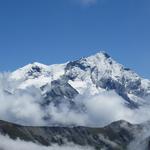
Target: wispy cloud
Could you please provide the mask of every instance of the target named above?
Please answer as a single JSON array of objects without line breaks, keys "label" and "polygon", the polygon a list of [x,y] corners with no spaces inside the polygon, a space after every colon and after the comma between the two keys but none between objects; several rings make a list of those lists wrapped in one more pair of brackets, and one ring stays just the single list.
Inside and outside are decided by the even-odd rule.
[{"label": "wispy cloud", "polygon": [[96,0],[80,0],[81,3],[85,5],[89,5],[94,4],[98,1]]},{"label": "wispy cloud", "polygon": [[93,5],[97,3],[97,0],[72,0],[75,2],[80,4],[84,6],[89,6]]},{"label": "wispy cloud", "polygon": [[93,148],[89,147],[76,145],[71,143],[67,143],[67,144],[61,146],[57,145],[53,145],[49,146],[48,147],[37,144],[36,143],[28,142],[18,139],[14,140],[10,138],[7,136],[0,135],[0,150],[25,150],[29,149],[30,146],[30,150],[93,150]]}]

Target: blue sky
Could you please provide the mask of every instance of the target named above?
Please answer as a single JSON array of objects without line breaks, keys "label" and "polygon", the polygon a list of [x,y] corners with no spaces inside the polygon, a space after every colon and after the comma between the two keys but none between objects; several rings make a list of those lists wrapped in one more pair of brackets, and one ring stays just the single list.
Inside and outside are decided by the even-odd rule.
[{"label": "blue sky", "polygon": [[108,53],[119,62],[131,68],[141,75],[147,78],[150,78],[150,71],[149,67],[150,63],[150,0],[0,0],[0,71],[10,71],[35,61],[47,64],[60,63],[79,58],[83,56],[87,56],[95,53],[102,49]]}]

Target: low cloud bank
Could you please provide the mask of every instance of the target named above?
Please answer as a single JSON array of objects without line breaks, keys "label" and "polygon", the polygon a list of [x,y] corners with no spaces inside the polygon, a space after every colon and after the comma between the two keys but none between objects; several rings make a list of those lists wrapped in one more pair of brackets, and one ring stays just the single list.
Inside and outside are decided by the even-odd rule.
[{"label": "low cloud bank", "polygon": [[129,144],[127,150],[149,150],[150,148],[150,121],[146,122],[145,122],[140,126],[142,126],[142,130],[140,131],[136,131],[134,134],[135,139]]},{"label": "low cloud bank", "polygon": [[103,126],[108,124],[114,121],[120,120],[124,120],[128,121],[132,123],[140,123],[145,121],[150,120],[150,105],[148,102],[150,98],[147,98],[147,103],[139,108],[133,110],[129,108],[124,104],[125,100],[113,91],[108,92],[104,92],[100,94],[96,94],[92,96],[88,95],[88,92],[81,96],[81,95],[78,96],[73,100],[76,105],[76,109],[70,109],[70,104],[63,100],[57,107],[55,104],[51,103],[45,107],[41,107],[42,98],[38,89],[36,89],[33,87],[26,90],[28,91],[21,91],[11,94],[11,89],[17,85],[17,83],[8,80],[9,74],[0,74],[0,119],[25,125],[52,125],[56,124],[71,125],[94,126]]},{"label": "low cloud bank", "polygon": [[66,124],[70,124],[70,123],[87,126],[102,126],[117,120],[124,119],[126,120],[130,118],[132,114],[131,110],[124,105],[124,100],[114,92],[112,91],[110,92],[103,92],[103,93],[92,96],[87,95],[89,94],[85,94],[82,96],[78,96],[74,101],[78,106],[79,107],[83,105],[84,105],[84,111],[80,111],[70,110],[68,106],[67,108],[67,105],[62,104],[58,107],[57,107],[50,105],[48,111],[49,109],[49,114],[52,114],[52,118],[53,122],[61,123]]},{"label": "low cloud bank", "polygon": [[[29,91],[25,92],[21,91],[17,93],[11,93],[11,88],[15,87],[17,83],[12,81],[10,83],[8,76],[9,78],[9,74],[0,74],[0,118],[1,120],[5,120],[22,124],[31,124],[31,125],[35,124],[40,125],[40,124],[44,125],[44,122],[42,118],[44,117],[44,113],[39,104],[41,98],[38,91],[36,89],[32,88],[27,90]],[[32,94],[33,92],[34,94],[34,95]]]},{"label": "low cloud bank", "polygon": [[69,143],[65,145],[60,146],[58,145],[54,145],[46,147],[46,146],[39,145],[35,143],[30,142],[26,142],[22,140],[18,139],[17,140],[13,140],[11,139],[7,136],[0,135],[0,150],[28,150],[26,149],[35,150],[95,150],[91,148],[86,146],[84,146],[86,147],[77,145],[70,143]]}]

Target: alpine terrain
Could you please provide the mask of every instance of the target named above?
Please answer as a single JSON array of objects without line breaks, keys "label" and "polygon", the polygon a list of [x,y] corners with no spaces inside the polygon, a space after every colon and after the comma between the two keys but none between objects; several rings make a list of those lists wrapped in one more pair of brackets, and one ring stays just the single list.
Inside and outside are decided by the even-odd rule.
[{"label": "alpine terrain", "polygon": [[50,66],[38,63],[30,64],[11,73],[9,77],[9,81],[17,81],[16,85],[7,90],[12,93],[12,94],[21,90],[27,90],[32,87],[39,89],[41,94],[43,98],[42,104],[43,106],[49,103],[54,102],[57,106],[62,100],[68,101],[71,105],[75,103],[73,100],[77,95],[82,95],[88,91],[89,95],[99,94],[100,93],[106,91],[114,90],[117,94],[123,98],[126,105],[131,108],[136,108],[144,103],[145,103],[144,98],[150,95],[150,80],[142,79],[140,76],[130,69],[125,67],[114,60],[105,52],[101,52],[89,57],[84,57],[78,60],[74,61],[70,61],[66,63],[62,64],[50,65]]},{"label": "alpine terrain", "polygon": [[[143,78],[130,69],[118,63],[105,52],[101,52],[88,57],[84,57],[74,61],[70,61],[63,64],[46,65],[35,62],[18,69],[16,71],[8,73],[1,73],[0,78],[0,104],[0,119],[6,121],[0,121],[0,132],[3,136],[7,135],[10,139],[15,140],[18,138],[23,141],[36,143],[41,145],[48,146],[54,144],[63,145],[67,143],[71,143],[83,146],[89,146],[93,149],[100,150],[124,150],[128,149],[133,150],[138,148],[146,150],[150,149],[150,142],[149,125],[150,115],[149,111],[150,107],[150,80]],[[142,148],[138,145],[144,145]]]}]

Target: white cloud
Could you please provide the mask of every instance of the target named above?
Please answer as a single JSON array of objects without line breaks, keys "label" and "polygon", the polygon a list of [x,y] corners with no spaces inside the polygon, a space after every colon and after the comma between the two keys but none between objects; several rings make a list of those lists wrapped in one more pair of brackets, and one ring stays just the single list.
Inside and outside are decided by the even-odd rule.
[{"label": "white cloud", "polygon": [[135,139],[128,145],[127,150],[148,150],[149,148],[150,134],[150,122],[146,122],[142,124],[142,130],[140,132],[138,131],[134,133],[134,135]]},{"label": "white cloud", "polygon": [[47,146],[48,147],[44,146],[34,143],[30,142],[26,142],[22,140],[18,139],[17,140],[13,140],[11,139],[7,136],[0,135],[0,150],[27,150],[27,149],[34,150],[93,150],[92,148],[85,146],[86,147],[77,145],[70,143],[68,143],[64,145],[60,146],[57,145]]},{"label": "white cloud", "polygon": [[[22,124],[31,124],[44,125],[44,122],[42,118],[44,117],[44,113],[41,108],[38,102],[39,102],[41,98],[37,91],[35,95],[34,96],[29,93],[22,92],[13,94],[8,94],[5,90],[16,85],[16,83],[14,82],[9,82],[8,79],[9,74],[0,74],[0,114],[0,119],[14,122]],[[28,91],[35,93],[34,88],[33,88]]]},{"label": "white cloud", "polygon": [[106,92],[92,96],[87,95],[89,94],[84,94],[84,96],[79,96],[73,101],[77,104],[78,108],[82,105],[84,105],[85,112],[81,111],[79,112],[75,110],[70,110],[68,105],[63,103],[58,107],[56,107],[52,105],[49,106],[48,110],[51,115],[52,122],[67,124],[75,124],[85,126],[102,126],[121,119],[129,119],[129,115],[130,117],[132,114],[131,110],[124,105],[124,100],[114,92],[112,91],[110,92]]},{"label": "white cloud", "polygon": [[[123,119],[132,123],[140,123],[150,119],[150,104],[143,105],[138,109],[134,109],[132,110],[124,104],[125,100],[119,96],[113,91],[108,92],[104,92],[100,94],[96,94],[92,96],[88,95],[88,92],[78,96],[74,100],[78,109],[70,109],[70,105],[66,101],[62,101],[62,103],[56,106],[52,103],[48,105],[43,109],[40,105],[42,99],[40,93],[37,89],[31,88],[26,92],[22,91],[18,93],[16,91],[13,95],[11,94],[7,94],[3,89],[12,89],[9,87],[15,87],[17,83],[8,80],[9,74],[0,74],[0,119],[21,124],[28,125],[50,125],[57,124],[70,125],[75,124],[73,125],[92,126],[103,126],[108,124],[114,121],[121,120]],[[51,118],[48,120],[44,120],[43,118],[48,115]],[[149,102],[150,98],[147,98]],[[83,110],[84,107],[84,112]]]},{"label": "white cloud", "polygon": [[82,3],[86,5],[89,5],[94,4],[98,1],[96,0],[80,0],[81,2]]},{"label": "white cloud", "polygon": [[72,0],[73,2],[78,3],[84,6],[89,6],[97,3],[97,0]]}]

